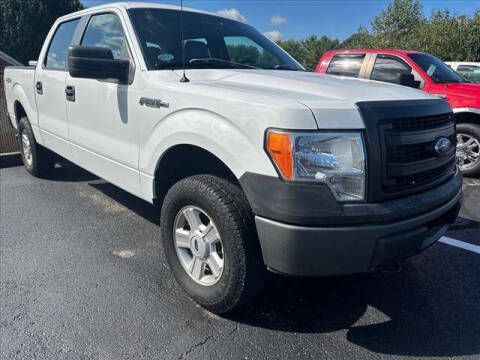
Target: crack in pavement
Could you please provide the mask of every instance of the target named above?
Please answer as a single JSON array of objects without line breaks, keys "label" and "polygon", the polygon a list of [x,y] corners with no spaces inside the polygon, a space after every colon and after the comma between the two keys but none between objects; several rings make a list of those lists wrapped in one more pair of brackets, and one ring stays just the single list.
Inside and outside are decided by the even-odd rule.
[{"label": "crack in pavement", "polygon": [[181,356],[177,358],[177,360],[186,359],[186,357],[196,349],[203,346],[204,345],[211,339],[213,338],[213,335],[209,335],[211,336],[208,336],[203,340],[201,342],[197,343],[192,346],[186,351],[180,355]]}]

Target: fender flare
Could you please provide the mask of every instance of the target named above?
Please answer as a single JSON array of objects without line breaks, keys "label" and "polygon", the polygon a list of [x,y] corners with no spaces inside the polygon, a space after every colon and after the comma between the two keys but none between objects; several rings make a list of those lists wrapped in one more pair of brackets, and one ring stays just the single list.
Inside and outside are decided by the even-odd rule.
[{"label": "fender flare", "polygon": [[473,113],[479,115],[480,115],[480,109],[474,108],[453,108],[452,110],[454,114],[461,113]]},{"label": "fender flare", "polygon": [[190,145],[199,147],[211,153],[224,163],[238,179],[248,170],[274,176],[278,175],[263,148],[263,134],[259,145],[259,139],[252,139],[235,124],[219,114],[204,109],[191,108],[175,111],[158,122],[152,130],[146,143],[141,150],[139,163],[140,171],[153,177],[158,165],[167,151],[176,145]]}]

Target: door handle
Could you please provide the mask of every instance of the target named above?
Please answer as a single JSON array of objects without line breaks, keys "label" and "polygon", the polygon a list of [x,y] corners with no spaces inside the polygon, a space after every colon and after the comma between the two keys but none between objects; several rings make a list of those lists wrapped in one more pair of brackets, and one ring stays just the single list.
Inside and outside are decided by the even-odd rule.
[{"label": "door handle", "polygon": [[67,101],[75,102],[75,87],[73,86],[66,86],[65,92]]},{"label": "door handle", "polygon": [[36,88],[36,90],[37,94],[42,95],[43,93],[43,86],[42,82],[38,81],[35,86]]}]

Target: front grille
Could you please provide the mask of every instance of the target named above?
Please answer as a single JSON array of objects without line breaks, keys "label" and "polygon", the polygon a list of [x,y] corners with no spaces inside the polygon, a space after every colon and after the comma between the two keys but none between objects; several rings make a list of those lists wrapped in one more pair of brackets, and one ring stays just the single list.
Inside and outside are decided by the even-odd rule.
[{"label": "front grille", "polygon": [[[456,140],[453,117],[448,114],[441,116],[386,120],[380,121],[379,130],[386,162],[386,176],[383,182],[383,189],[387,192],[394,192],[417,187],[442,176],[450,168],[454,160]],[[450,150],[445,154],[439,155],[435,149],[436,143],[440,137],[448,138],[452,144]],[[433,127],[433,123],[438,125]]]},{"label": "front grille", "polygon": [[448,164],[437,168],[418,173],[408,176],[400,176],[396,178],[394,190],[398,191],[399,190],[403,190],[412,186],[419,186],[429,182],[437,178],[443,174],[447,171],[452,168],[452,164]]},{"label": "front grille", "polygon": [[[455,167],[455,150],[456,140],[454,119],[448,104],[442,100],[419,100],[415,101],[369,102],[357,103],[366,124],[366,132],[368,159],[368,200],[376,202],[405,196],[431,188],[445,181],[453,175]],[[448,138],[451,144],[450,148],[442,152],[434,149],[440,138]]]},{"label": "front grille", "polygon": [[421,118],[411,118],[399,119],[392,124],[392,130],[397,131],[411,131],[431,129],[441,127],[449,124],[452,120],[450,114],[446,114],[438,116],[432,116]]},{"label": "front grille", "polygon": [[[390,146],[389,147],[387,143],[387,154],[389,163],[406,163],[428,159],[436,156],[434,150],[435,144],[435,140],[423,143],[404,145]],[[452,144],[454,144],[456,140],[455,134],[448,137]]]}]

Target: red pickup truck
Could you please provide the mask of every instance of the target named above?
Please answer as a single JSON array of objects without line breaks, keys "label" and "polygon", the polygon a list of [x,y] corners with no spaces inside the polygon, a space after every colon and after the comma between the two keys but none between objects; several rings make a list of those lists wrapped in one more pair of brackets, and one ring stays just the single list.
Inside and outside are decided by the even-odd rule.
[{"label": "red pickup truck", "polygon": [[457,123],[457,153],[458,165],[466,176],[480,175],[480,84],[470,83],[437,58],[429,54],[413,51],[378,49],[344,49],[342,50],[332,50],[325,53],[320,60],[316,68],[316,72],[334,75],[360,78],[386,82],[418,88],[433,95],[437,95],[449,102],[455,114]]}]

